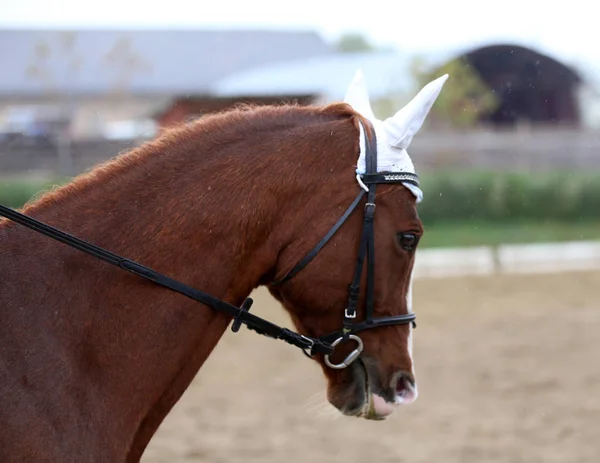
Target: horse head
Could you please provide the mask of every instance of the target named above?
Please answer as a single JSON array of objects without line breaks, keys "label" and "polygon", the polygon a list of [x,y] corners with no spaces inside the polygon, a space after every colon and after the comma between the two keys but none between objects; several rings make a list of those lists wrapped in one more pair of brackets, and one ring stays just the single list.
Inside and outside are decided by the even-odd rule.
[{"label": "horse head", "polygon": [[[275,280],[269,287],[270,292],[287,309],[299,331],[308,337],[333,343],[334,353],[311,355],[320,364],[328,381],[327,395],[329,402],[346,415],[380,419],[392,413],[396,405],[412,403],[418,396],[412,353],[412,332],[414,320],[411,289],[415,252],[424,231],[417,212],[417,205],[423,197],[413,163],[407,151],[411,141],[420,128],[448,76],[444,75],[425,86],[410,102],[393,116],[383,121],[378,120],[371,109],[367,87],[362,74],[359,70],[347,91],[345,102],[355,110],[353,153],[356,180],[351,188],[359,195],[343,215],[333,198],[312,204],[319,214],[303,227],[304,231],[280,253]],[[307,237],[324,236],[311,251]],[[332,221],[336,215],[341,217],[335,225]],[[339,185],[349,185],[347,179]]]}]

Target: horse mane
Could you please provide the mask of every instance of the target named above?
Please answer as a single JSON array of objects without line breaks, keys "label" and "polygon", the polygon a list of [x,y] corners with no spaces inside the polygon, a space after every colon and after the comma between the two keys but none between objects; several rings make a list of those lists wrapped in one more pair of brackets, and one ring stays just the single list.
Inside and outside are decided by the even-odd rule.
[{"label": "horse mane", "polygon": [[[177,156],[196,145],[200,139],[214,146],[254,135],[258,132],[267,132],[300,126],[308,126],[338,120],[349,119],[357,131],[361,121],[367,132],[367,136],[371,135],[370,124],[347,103],[335,103],[323,105],[300,105],[296,103],[284,103],[277,105],[262,105],[258,103],[240,103],[222,111],[205,115],[187,123],[163,129],[159,136],[136,147],[123,151],[114,157],[71,179],[68,184],[56,186],[37,197],[32,198],[22,209],[27,213],[61,202],[69,197],[86,195],[96,184],[113,182],[129,171],[142,167],[145,161],[151,157]],[[206,159],[211,156],[214,150],[209,149],[201,154]]]}]

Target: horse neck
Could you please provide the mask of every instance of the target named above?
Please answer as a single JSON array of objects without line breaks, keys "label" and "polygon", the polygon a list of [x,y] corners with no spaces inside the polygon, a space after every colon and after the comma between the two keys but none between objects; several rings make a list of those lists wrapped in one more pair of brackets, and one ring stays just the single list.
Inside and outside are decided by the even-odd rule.
[{"label": "horse neck", "polygon": [[[100,167],[26,208],[23,212],[90,242],[210,292],[214,295],[239,303],[254,289],[276,255],[276,244],[267,240],[277,226],[282,197],[276,190],[285,189],[285,183],[276,179],[286,176],[285,170],[260,161],[254,166],[243,165],[244,157],[215,152],[207,153],[201,139],[195,144],[187,143],[185,149],[167,153],[174,147],[164,140],[157,140],[117,161]],[[56,253],[69,252],[53,241],[19,228],[18,233]],[[74,260],[85,256],[74,251]],[[199,158],[199,153],[207,154],[206,159]]]},{"label": "horse neck", "polygon": [[[228,144],[202,159],[209,148],[203,141],[179,135],[174,138],[165,137],[118,161],[118,169],[111,164],[100,168],[27,208],[25,212],[79,237],[148,266],[224,300],[237,305],[274,269],[279,251],[290,240],[294,219],[293,209],[306,207],[306,191],[317,188],[320,179],[309,166],[324,166],[323,152],[289,142],[275,134],[251,141],[255,153],[270,153],[251,158],[236,153],[245,148],[242,142]],[[66,295],[24,296],[38,330],[61,330],[58,336],[64,343],[64,351],[39,345],[40,352],[62,356],[61,361],[83,364],[90,375],[75,380],[82,387],[100,372],[105,382],[92,388],[106,395],[102,402],[107,416],[125,445],[130,445],[130,457],[140,454],[157,427],[187,387],[226,329],[229,318],[180,295],[159,287],[21,227],[15,227],[7,241],[14,253],[15,285],[26,273],[55,288],[74,288]],[[33,315],[40,307],[57,315],[52,322]],[[296,166],[292,151],[300,151],[315,159],[303,158],[303,167]],[[25,244],[37,253],[23,259],[21,250]],[[84,338],[86,348],[74,353],[70,346],[80,344]],[[113,410],[129,411],[119,422]],[[60,320],[70,320],[68,330]],[[41,340],[30,340],[29,348]]]}]

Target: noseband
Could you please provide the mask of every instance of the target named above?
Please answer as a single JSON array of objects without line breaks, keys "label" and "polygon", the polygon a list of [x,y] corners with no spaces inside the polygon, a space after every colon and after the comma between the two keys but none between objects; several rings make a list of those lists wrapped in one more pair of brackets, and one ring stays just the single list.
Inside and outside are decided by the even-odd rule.
[{"label": "noseband", "polygon": [[[365,158],[366,174],[362,176],[362,181],[368,188],[368,192],[361,188],[360,193],[338,221],[318,244],[281,279],[270,284],[274,286],[280,286],[294,277],[313,259],[346,221],[361,202],[362,198],[367,195],[364,212],[364,218],[359,251],[353,279],[349,287],[349,293],[347,305],[344,313],[342,329],[318,338],[323,343],[328,344],[333,348],[344,341],[351,340],[357,342],[357,347],[339,364],[332,364],[329,354],[325,354],[324,361],[329,368],[340,369],[345,368],[358,358],[363,349],[363,341],[356,334],[362,331],[373,328],[411,323],[416,328],[415,313],[386,317],[373,318],[374,301],[374,215],[376,208],[376,185],[380,183],[410,183],[418,187],[419,181],[417,174],[407,173],[377,173],[377,141],[374,128],[371,126],[372,137],[365,136],[366,144]],[[361,322],[356,322],[358,300],[360,295],[360,282],[363,269],[365,256],[367,257],[365,320]],[[312,356],[310,349],[304,351],[307,355]]]},{"label": "noseband", "polygon": [[[303,350],[305,354],[311,357],[318,353],[323,354],[325,363],[331,368],[338,369],[345,368],[358,358],[363,349],[363,342],[356,334],[365,330],[380,327],[412,323],[416,327],[414,313],[388,317],[373,318],[374,300],[374,232],[373,223],[376,204],[376,185],[380,183],[409,183],[419,186],[418,175],[410,173],[377,173],[377,147],[375,133],[372,129],[372,138],[366,137],[366,174],[362,175],[362,181],[368,188],[368,193],[363,189],[343,215],[320,242],[281,279],[270,284],[276,286],[284,284],[301,271],[316,255],[344,223],[361,202],[362,198],[367,195],[359,253],[353,280],[349,287],[348,303],[344,313],[342,329],[319,338],[311,338],[274,324],[249,312],[254,300],[246,298],[241,307],[237,307],[131,260],[125,258],[73,236],[3,205],[0,205],[0,215],[44,235],[127,271],[207,305],[217,311],[233,316],[232,331],[237,333],[242,324],[259,334],[282,340]],[[360,283],[365,255],[367,259],[367,286],[365,316],[365,321],[355,323],[358,301],[360,293]],[[347,340],[356,341],[357,347],[340,364],[334,364],[329,360],[336,346]]]}]

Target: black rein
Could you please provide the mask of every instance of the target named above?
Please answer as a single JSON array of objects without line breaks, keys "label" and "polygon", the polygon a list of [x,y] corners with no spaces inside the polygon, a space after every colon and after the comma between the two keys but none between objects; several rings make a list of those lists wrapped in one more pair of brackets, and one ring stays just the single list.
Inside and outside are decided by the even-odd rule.
[{"label": "black rein", "polygon": [[3,205],[0,205],[0,215],[33,230],[120,268],[207,305],[215,310],[226,313],[234,317],[231,329],[237,333],[242,323],[259,334],[277,339],[281,339],[304,350],[308,349],[313,353],[332,354],[333,348],[317,339],[308,338],[290,330],[274,324],[249,312],[250,307],[253,303],[252,298],[246,298],[241,307],[239,308],[183,283],[173,279],[150,268],[82,240]]}]

